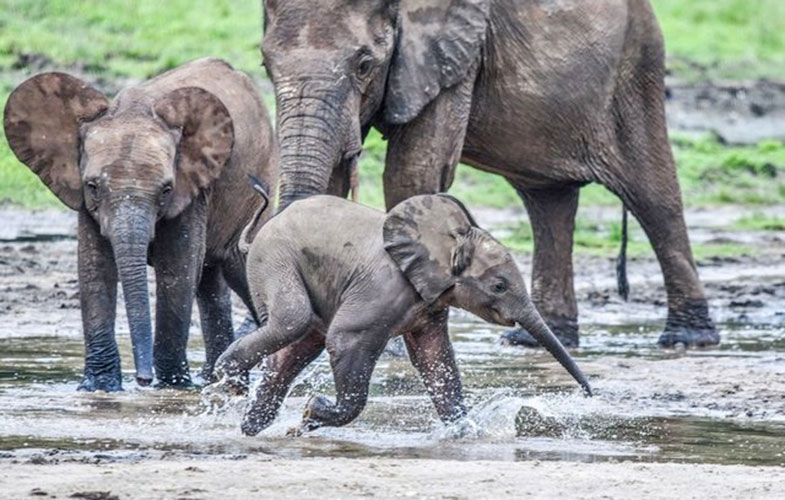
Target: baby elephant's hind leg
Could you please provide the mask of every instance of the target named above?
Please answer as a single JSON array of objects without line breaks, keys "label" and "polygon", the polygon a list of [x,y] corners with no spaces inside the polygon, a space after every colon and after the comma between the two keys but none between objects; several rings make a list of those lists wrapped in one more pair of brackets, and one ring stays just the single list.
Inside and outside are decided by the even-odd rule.
[{"label": "baby elephant's hind leg", "polygon": [[235,340],[217,361],[215,369],[215,375],[218,380],[227,379],[241,379],[246,376],[249,371],[267,356],[302,338],[310,331],[313,321],[313,315],[308,296],[303,286],[289,288],[285,292],[281,291],[276,297],[275,302],[270,305],[270,315],[268,320],[264,325],[248,335]]},{"label": "baby elephant's hind leg", "polygon": [[320,355],[324,348],[325,340],[323,332],[313,329],[306,337],[282,349],[266,358],[263,378],[257,388],[255,397],[250,403],[243,420],[242,427],[243,433],[247,435],[255,435],[270,425],[276,416],[292,383],[302,370]]}]

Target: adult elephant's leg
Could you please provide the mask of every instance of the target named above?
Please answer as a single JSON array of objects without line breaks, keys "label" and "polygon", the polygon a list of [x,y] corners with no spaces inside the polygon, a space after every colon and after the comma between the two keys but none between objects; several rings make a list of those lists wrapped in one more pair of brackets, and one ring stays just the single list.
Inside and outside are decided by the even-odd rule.
[{"label": "adult elephant's leg", "polygon": [[[549,326],[565,346],[577,346],[579,342],[577,317],[578,313],[574,290],[572,258],[574,225],[579,196],[579,187],[572,186],[548,189],[517,189],[524,202],[531,222],[534,239],[534,249],[532,279],[532,298],[537,308]],[[505,333],[504,340],[508,343],[533,347],[538,346],[536,340],[523,330],[512,330]]]},{"label": "adult elephant's leg", "polygon": [[418,371],[442,421],[450,424],[466,415],[466,409],[463,402],[462,385],[454,354],[448,333],[448,308],[437,314],[425,329],[404,334],[404,338],[410,359]]},{"label": "adult elephant's leg", "polygon": [[197,300],[199,308],[201,325],[205,346],[206,359],[201,374],[203,379],[208,382],[213,382],[213,368],[218,358],[234,340],[231,310],[231,295],[221,268],[218,264],[204,267],[197,291]]},{"label": "adult elephant's leg", "polygon": [[465,82],[443,92],[432,102],[411,122],[383,130],[388,138],[388,147],[383,181],[386,206],[388,210],[409,197],[424,194],[431,194],[447,191],[452,183],[456,166],[461,157],[471,106],[473,78],[469,77]]},{"label": "adult elephant's leg", "polygon": [[154,366],[159,384],[172,387],[187,387],[192,386],[186,353],[192,309],[198,283],[201,276],[205,250],[206,218],[204,214],[205,208],[203,200],[197,200],[179,216],[171,220],[159,223],[152,246],[151,258],[156,277],[156,306],[154,356]]},{"label": "adult elephant's leg", "polygon": [[276,416],[294,380],[304,368],[319,356],[324,349],[325,341],[323,332],[313,329],[306,337],[276,352],[265,359],[263,371],[263,378],[256,390],[256,394],[243,419],[242,428],[246,434],[255,434],[270,425]]},{"label": "adult elephant's leg", "polygon": [[95,221],[85,211],[79,211],[78,273],[80,297],[85,345],[85,357],[84,376],[78,387],[79,390],[91,391],[100,390],[109,392],[122,390],[122,378],[119,352],[115,338],[115,324],[117,285],[117,272],[112,249],[108,241],[102,237]]},{"label": "adult elephant's leg", "polygon": [[668,301],[668,313],[665,330],[658,342],[662,347],[671,347],[677,344],[689,346],[700,346],[715,345],[719,343],[719,336],[710,317],[704,290],[699,278],[691,250],[675,171],[667,175],[653,166],[647,168],[628,181],[619,193],[625,204],[641,224],[653,247],[663,273]]},{"label": "adult elephant's leg", "polygon": [[[619,157],[612,159],[608,169],[600,171],[602,182],[619,196],[641,224],[653,247],[661,267],[668,296],[668,315],[665,331],[659,340],[660,345],[668,347],[677,344],[692,346],[714,345],[719,343],[719,336],[709,315],[707,300],[693,258],[683,212],[682,198],[674,161],[667,135],[662,84],[664,73],[659,55],[656,61],[643,62],[637,66],[645,72],[636,78],[630,78],[617,92],[624,97],[617,97],[614,101],[616,124],[615,128]],[[661,74],[656,76],[657,68]]]}]

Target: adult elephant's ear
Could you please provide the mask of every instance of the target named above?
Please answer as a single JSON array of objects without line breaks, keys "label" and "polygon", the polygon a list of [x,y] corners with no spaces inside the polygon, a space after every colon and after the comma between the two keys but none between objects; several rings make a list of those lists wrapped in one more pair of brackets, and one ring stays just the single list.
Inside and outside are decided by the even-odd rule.
[{"label": "adult elephant's ear", "polygon": [[424,195],[411,198],[399,204],[389,212],[383,226],[384,247],[426,303],[430,304],[455,283],[455,277],[459,274],[470,264],[473,253],[473,245],[470,234],[475,224],[465,207],[452,197],[444,195]]},{"label": "adult elephant's ear", "polygon": [[108,109],[109,103],[104,95],[83,81],[63,73],[52,72],[37,75],[25,81],[14,90],[9,97],[4,112],[4,128],[6,137],[11,149],[20,161],[30,168],[64,204],[76,211],[83,203],[82,183],[78,165],[80,144],[79,129],[82,123],[96,119]]},{"label": "adult elephant's ear", "polygon": [[154,106],[154,113],[170,127],[179,129],[181,134],[175,171],[174,192],[164,215],[168,218],[173,218],[180,214],[198,194],[220,176],[223,169],[230,160],[234,143],[234,132],[233,123],[229,112],[222,102],[213,94],[203,89],[195,87],[184,87],[171,92],[156,102]]},{"label": "adult elephant's ear", "polygon": [[444,89],[454,86],[465,78],[480,54],[485,39],[490,0],[400,0],[396,51],[393,56],[388,76],[388,85],[385,100],[385,120],[393,124],[401,124],[409,122]]}]

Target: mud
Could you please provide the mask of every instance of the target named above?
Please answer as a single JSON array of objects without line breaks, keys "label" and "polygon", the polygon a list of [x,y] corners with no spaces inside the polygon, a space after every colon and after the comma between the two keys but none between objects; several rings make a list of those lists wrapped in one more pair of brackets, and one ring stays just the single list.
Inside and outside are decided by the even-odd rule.
[{"label": "mud", "polygon": [[785,140],[785,83],[763,80],[749,82],[717,83],[707,82],[692,84],[673,82],[668,87],[668,99],[666,105],[669,129],[675,131],[703,134],[710,133],[726,144],[753,144],[766,139]]}]

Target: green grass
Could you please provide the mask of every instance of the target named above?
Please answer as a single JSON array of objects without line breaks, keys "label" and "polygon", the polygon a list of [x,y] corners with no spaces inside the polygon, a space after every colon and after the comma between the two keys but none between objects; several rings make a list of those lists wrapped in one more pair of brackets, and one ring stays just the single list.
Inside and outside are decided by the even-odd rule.
[{"label": "green grass", "polygon": [[170,69],[188,60],[208,55],[225,58],[242,70],[260,72],[259,41],[261,37],[261,5],[259,1],[239,0],[211,0],[205,3],[185,0],[0,0],[0,12],[4,12],[0,33],[0,66],[7,67],[15,61],[20,53],[44,54],[59,64],[83,64],[87,70],[114,76],[149,77],[163,70]]},{"label": "green grass", "polygon": [[[576,221],[576,226],[574,236],[574,253],[609,258],[618,256],[621,243],[621,221],[616,221],[600,223],[588,220],[579,216]],[[718,242],[695,243],[691,245],[695,261],[702,262],[717,257],[724,257],[744,255],[756,255],[756,250],[749,246],[737,243],[717,241]],[[533,249],[533,235],[529,221],[521,221],[508,228],[508,234],[500,239],[504,244],[513,251],[531,253]],[[648,240],[635,220],[630,217],[629,224],[627,256],[631,258],[654,258],[654,252]]]},{"label": "green grass", "polygon": [[677,76],[689,80],[714,79],[747,79],[764,77],[781,78],[785,75],[785,3],[781,0],[651,0],[664,34],[670,69]]},{"label": "green grass", "polygon": [[755,213],[755,214],[741,217],[735,221],[732,225],[733,228],[740,230],[769,231],[785,231],[785,217],[770,216],[760,213]]},{"label": "green grass", "polygon": [[779,141],[764,141],[754,146],[740,146],[728,147],[721,144],[711,137],[693,138],[674,136],[672,138],[679,176],[685,202],[689,206],[701,206],[731,203],[761,205],[782,204],[785,200],[785,144]]}]

